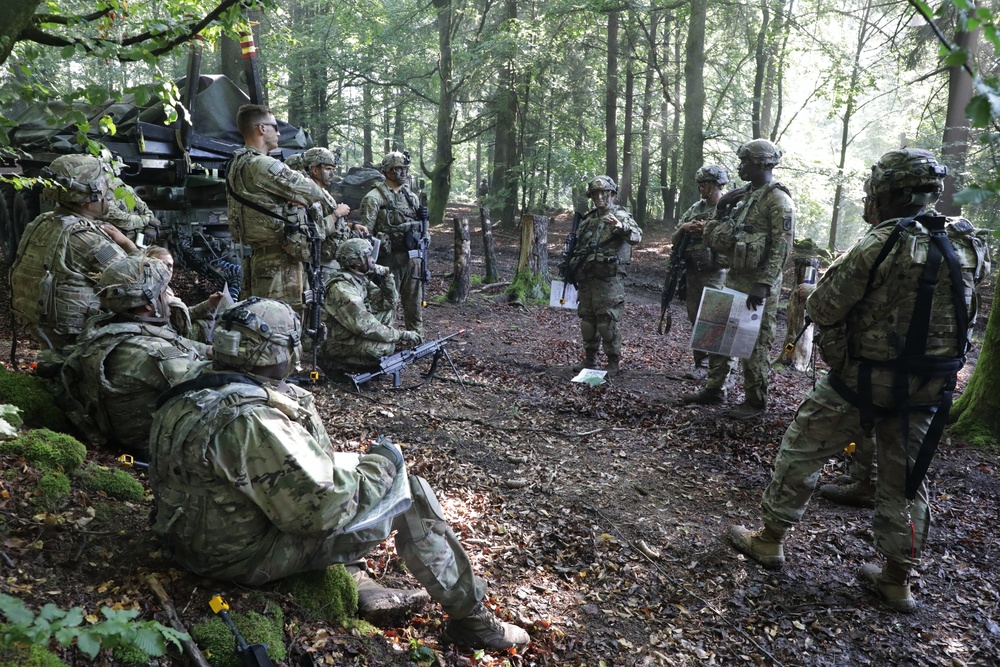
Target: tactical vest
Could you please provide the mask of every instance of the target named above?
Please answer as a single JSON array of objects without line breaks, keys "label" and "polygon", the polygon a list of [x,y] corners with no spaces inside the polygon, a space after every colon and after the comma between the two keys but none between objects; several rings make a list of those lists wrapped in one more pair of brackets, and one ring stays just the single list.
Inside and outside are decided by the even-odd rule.
[{"label": "tactical vest", "polygon": [[227,167],[226,179],[229,202],[229,230],[238,243],[253,247],[255,254],[262,248],[270,247],[287,232],[305,229],[307,220],[304,209],[277,200],[275,196],[266,192],[248,192],[245,170],[252,167],[251,163],[258,159],[268,158],[270,163],[266,170],[269,177],[278,180],[287,172],[292,172],[284,163],[243,147],[235,151]]},{"label": "tactical vest", "polygon": [[722,223],[726,227],[731,238],[731,246],[725,253],[728,258],[728,268],[738,271],[751,271],[764,268],[772,243],[770,222],[765,226],[755,225],[759,220],[747,222],[748,213],[774,190],[778,189],[791,196],[790,190],[778,181],[772,181],[767,185],[752,192],[749,199],[739,201],[728,219]]},{"label": "tactical vest", "polygon": [[[397,251],[406,251],[404,232],[397,229],[398,225],[410,221],[416,220],[417,210],[419,206],[419,202],[405,186],[400,188],[399,192],[395,193],[383,182],[377,182],[374,187],[381,195],[385,203],[379,210],[376,220],[375,234],[385,234],[393,249]],[[399,207],[396,201],[401,198],[406,202],[407,208]]]},{"label": "tactical vest", "polygon": [[[253,542],[273,530],[271,521],[259,508],[239,492],[240,479],[221,484],[207,460],[210,446],[217,435],[241,416],[263,406],[274,408],[302,426],[319,440],[324,432],[314,413],[289,397],[261,385],[254,379],[233,374],[206,374],[170,389],[160,400],[150,435],[151,452],[149,474],[156,501],[152,531],[167,538],[174,557],[197,572],[219,571],[261,546]],[[251,451],[253,443],[245,443]]]},{"label": "tactical vest", "polygon": [[[108,378],[105,372],[105,364],[109,356],[121,343],[137,336],[164,339],[181,354],[201,356],[199,350],[190,340],[183,338],[167,328],[134,322],[123,322],[90,327],[80,336],[60,372],[60,380],[63,402],[69,405],[66,416],[96,445],[105,445],[112,441],[125,446],[145,448],[148,441],[148,425],[152,418],[153,405],[157,394],[117,388]],[[113,410],[117,424],[132,424],[136,427],[124,433],[117,432],[110,415]],[[157,355],[158,351],[147,347],[148,354]]]},{"label": "tactical vest", "polygon": [[[597,214],[595,210],[590,212],[579,233],[575,254],[580,258],[580,270],[581,278],[603,278],[612,277],[625,272],[625,267],[631,262],[631,245],[623,239],[615,236],[612,232],[612,224],[596,218]],[[612,205],[607,214],[613,215],[624,208]]]},{"label": "tactical vest", "polygon": [[102,311],[100,301],[94,289],[96,283],[94,278],[78,271],[66,262],[71,235],[88,231],[99,236],[102,243],[95,242],[90,250],[105,264],[118,257],[123,258],[127,255],[99,228],[97,223],[72,214],[63,214],[53,211],[39,216],[27,226],[19,246],[17,256],[10,273],[13,311],[26,326],[56,333],[61,336],[74,336],[82,332],[87,318]]}]

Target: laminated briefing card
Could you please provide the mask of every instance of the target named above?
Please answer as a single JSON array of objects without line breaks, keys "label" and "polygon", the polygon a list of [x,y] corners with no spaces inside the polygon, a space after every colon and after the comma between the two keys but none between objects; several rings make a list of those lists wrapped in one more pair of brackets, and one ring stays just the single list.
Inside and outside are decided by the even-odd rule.
[{"label": "laminated briefing card", "polygon": [[[408,477],[405,467],[395,475],[392,486],[379,502],[364,515],[355,519],[355,521],[344,528],[343,533],[354,533],[384,523],[388,534],[392,518],[404,512],[412,505],[413,499]],[[360,454],[349,452],[334,452],[333,461],[335,466],[352,470],[358,467],[360,459]]]},{"label": "laminated briefing card", "polygon": [[747,308],[747,295],[730,289],[720,290],[706,287],[703,292],[696,320],[693,327],[691,341],[691,349],[732,357],[749,358],[755,345],[759,333],[764,310],[763,304],[754,311]]},{"label": "laminated briefing card", "polygon": [[577,297],[577,291],[575,287],[560,280],[555,279],[551,281],[550,290],[550,299],[549,306],[551,307],[575,310],[578,304]]}]

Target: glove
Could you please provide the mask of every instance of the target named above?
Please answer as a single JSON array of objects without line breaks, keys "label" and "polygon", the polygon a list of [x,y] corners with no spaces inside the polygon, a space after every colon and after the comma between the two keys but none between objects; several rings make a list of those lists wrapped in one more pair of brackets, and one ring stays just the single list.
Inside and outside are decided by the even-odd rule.
[{"label": "glove", "polygon": [[763,303],[764,299],[768,296],[770,289],[768,285],[761,283],[756,283],[750,291],[747,300],[747,308],[756,311]]},{"label": "glove", "polygon": [[399,342],[404,342],[410,344],[419,344],[421,341],[421,337],[419,333],[415,331],[410,331],[407,330],[400,332]]},{"label": "glove", "polygon": [[387,437],[380,437],[369,447],[368,454],[381,456],[393,463],[397,472],[403,468],[404,464],[404,460],[400,448]]},{"label": "glove", "polygon": [[429,210],[427,206],[422,206],[418,208],[416,212],[418,219],[423,220],[427,220],[429,217]]},{"label": "glove", "polygon": [[148,226],[143,229],[143,234],[144,240],[148,246],[148,244],[153,244],[157,240],[158,232],[158,228],[154,226]]}]

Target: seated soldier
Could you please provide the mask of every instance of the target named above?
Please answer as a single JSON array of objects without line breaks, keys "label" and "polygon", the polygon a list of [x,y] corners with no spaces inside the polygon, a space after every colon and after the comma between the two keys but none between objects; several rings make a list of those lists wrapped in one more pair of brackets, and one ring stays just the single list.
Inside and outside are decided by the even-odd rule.
[{"label": "seated soldier", "polygon": [[[167,290],[167,295],[170,312],[170,326],[179,334],[190,339],[209,344],[214,328],[214,319],[223,296],[222,292],[215,292],[204,301],[190,308],[178,297],[168,285]],[[169,250],[160,246],[149,246],[145,251],[146,256],[160,260],[167,267],[170,277],[168,281],[173,277],[174,259]]]},{"label": "seated soldier", "polygon": [[94,444],[124,447],[146,460],[149,433],[154,405],[158,396],[170,387],[198,373],[207,363],[210,347],[181,337],[168,327],[169,309],[167,298],[168,269],[161,261],[147,257],[128,257],[117,262],[103,272],[97,285],[102,307],[111,313],[90,319],[62,367],[54,394],[71,420]]},{"label": "seated soldier", "polygon": [[415,332],[393,328],[392,323],[398,296],[394,277],[387,267],[376,264],[372,256],[372,245],[365,239],[350,239],[340,244],[336,258],[341,267],[327,283],[324,306],[329,337],[322,344],[319,361],[321,367],[329,376],[348,370],[368,369],[377,364],[380,358],[395,353],[398,343],[420,343],[419,335]]},{"label": "seated soldier", "polygon": [[[486,582],[474,574],[468,556],[445,520],[436,496],[424,479],[408,475],[401,451],[391,441],[382,438],[349,466],[336,454],[309,392],[284,381],[301,356],[298,315],[283,302],[255,297],[231,306],[221,317],[216,330],[213,369],[168,391],[161,398],[150,435],[150,483],[156,504],[153,531],[162,537],[175,561],[198,575],[257,586],[304,571],[321,570],[336,562],[346,564],[358,582],[359,610],[386,613],[386,606],[407,607],[424,601],[428,592],[451,617],[444,631],[447,640],[470,647],[499,650],[529,643],[525,630],[498,620],[483,603]],[[387,538],[395,530],[395,547],[413,576],[426,588],[426,592],[382,589],[361,569],[352,566]],[[390,511],[378,511],[384,497],[408,487],[413,501]]]}]

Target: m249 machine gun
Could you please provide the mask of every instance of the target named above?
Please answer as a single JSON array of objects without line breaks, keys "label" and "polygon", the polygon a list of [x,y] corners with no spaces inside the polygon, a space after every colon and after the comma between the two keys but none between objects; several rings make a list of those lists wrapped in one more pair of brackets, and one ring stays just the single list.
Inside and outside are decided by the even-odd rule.
[{"label": "m249 machine gun", "polygon": [[401,374],[404,368],[419,360],[433,355],[431,367],[425,377],[429,380],[434,377],[437,365],[442,356],[447,360],[460,384],[464,387],[464,383],[445,346],[450,339],[465,333],[464,329],[435,340],[419,344],[415,348],[398,352],[380,359],[379,369],[371,372],[347,375],[354,384],[356,390],[360,392],[360,386],[374,378],[381,376],[392,376],[394,387],[401,387]]}]

